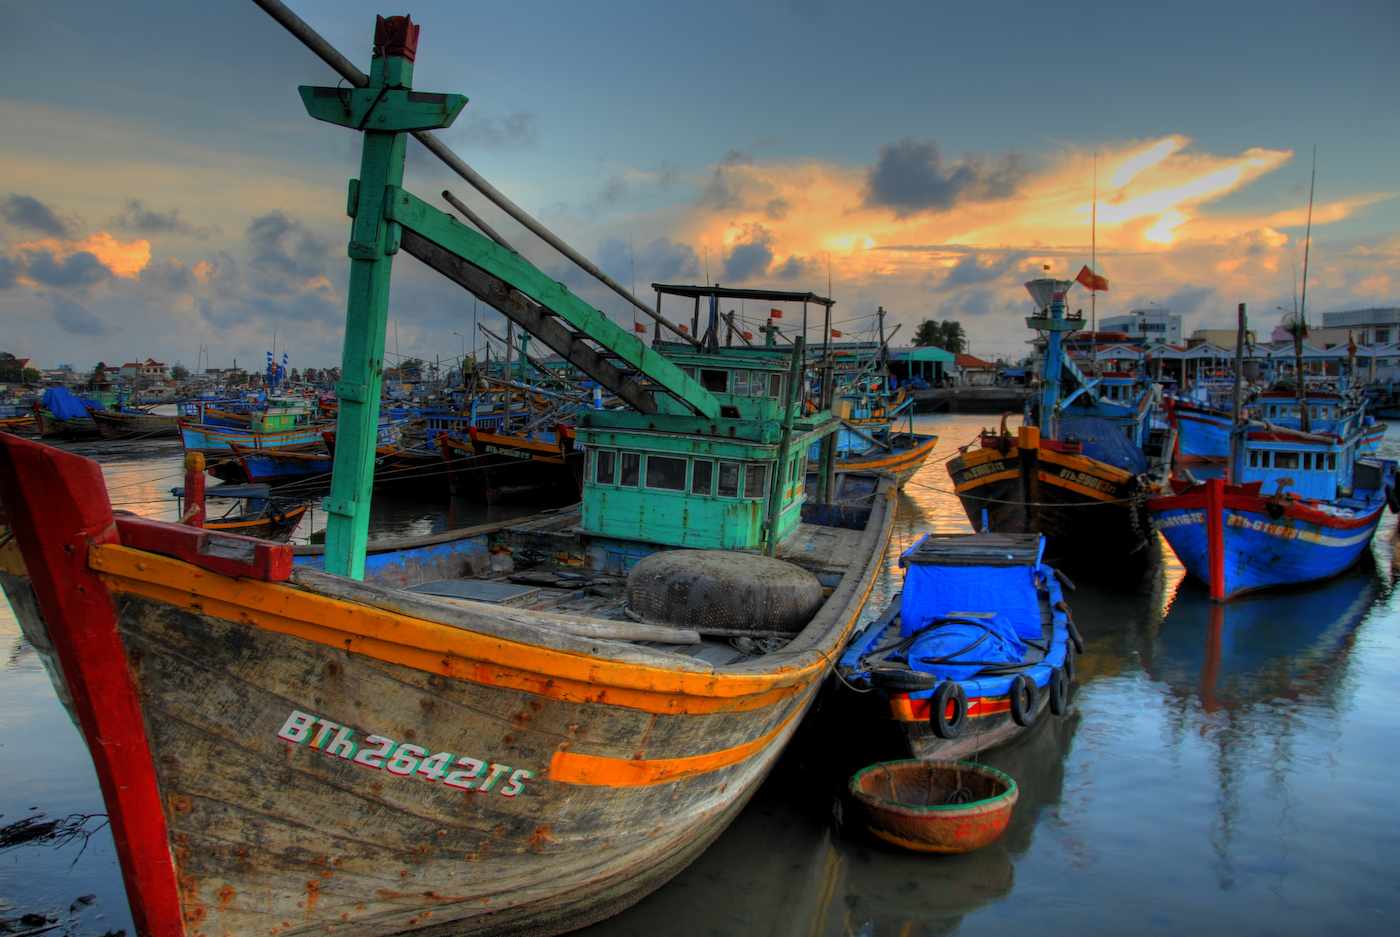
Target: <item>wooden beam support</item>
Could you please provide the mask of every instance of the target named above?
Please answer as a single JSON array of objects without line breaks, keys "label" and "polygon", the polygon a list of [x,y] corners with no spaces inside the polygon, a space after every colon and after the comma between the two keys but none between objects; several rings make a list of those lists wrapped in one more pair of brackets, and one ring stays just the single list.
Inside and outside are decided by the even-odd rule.
[{"label": "wooden beam support", "polygon": [[[565,285],[551,279],[522,256],[504,248],[449,215],[400,188],[393,188],[385,204],[386,218],[458,258],[478,268],[520,293],[543,309],[527,313],[525,304],[514,305],[523,314],[538,319],[558,317],[556,338],[574,329],[587,333],[588,337],[646,376],[656,390],[669,393],[694,413],[713,419],[719,416],[719,401],[680,368],[567,289]],[[541,334],[533,324],[524,326],[533,334]],[[551,344],[562,356],[568,353]]]},{"label": "wooden beam support", "polygon": [[547,345],[608,391],[641,413],[654,413],[658,409],[653,397],[556,318],[548,315],[509,284],[406,227],[402,232],[401,249],[472,293]]}]

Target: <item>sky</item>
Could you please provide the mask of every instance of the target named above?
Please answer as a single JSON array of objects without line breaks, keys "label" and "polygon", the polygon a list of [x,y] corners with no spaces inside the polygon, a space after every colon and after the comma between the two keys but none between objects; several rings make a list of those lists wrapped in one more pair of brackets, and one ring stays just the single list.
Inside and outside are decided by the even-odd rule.
[{"label": "sky", "polygon": [[[926,318],[962,321],[974,355],[1015,360],[1026,353],[1027,279],[1045,274],[1071,279],[1092,258],[1111,286],[1093,302],[1099,317],[1157,304],[1184,315],[1186,328],[1234,327],[1236,303],[1247,302],[1252,326],[1267,332],[1301,289],[1313,147],[1317,178],[1305,299],[1310,313],[1400,304],[1399,9],[1395,2],[1285,3],[899,3],[792,0],[688,4],[423,1],[398,7],[353,0],[292,0],[288,5],[359,66],[367,69],[375,14],[410,14],[422,29],[413,84],[420,90],[465,93],[471,102],[442,138],[493,184],[645,299],[653,281],[812,291],[833,296],[835,326],[847,338],[872,336],[878,307],[901,345]],[[109,0],[1,0],[0,52],[8,66],[0,100],[0,348],[48,367],[151,358],[193,366],[259,366],[273,348],[295,368],[339,363],[348,279],[346,184],[358,171],[359,135],[306,116],[296,86],[336,84],[338,77],[249,0],[113,2]],[[472,322],[499,327],[499,316],[404,254],[394,264],[387,352],[448,361],[486,341]],[[404,186],[443,210],[442,188],[459,195],[535,263],[623,323],[634,313],[410,141]],[[750,326],[762,324],[768,306],[737,309]],[[1069,300],[1090,314],[1091,298],[1076,287]]]}]

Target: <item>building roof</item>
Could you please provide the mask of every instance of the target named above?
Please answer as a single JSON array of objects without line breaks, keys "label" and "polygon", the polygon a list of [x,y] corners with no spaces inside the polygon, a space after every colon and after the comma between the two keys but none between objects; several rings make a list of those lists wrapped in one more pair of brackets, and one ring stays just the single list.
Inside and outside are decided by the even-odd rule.
[{"label": "building roof", "polygon": [[955,359],[955,363],[957,367],[966,368],[973,368],[992,369],[996,367],[995,364],[965,353],[957,353]]},{"label": "building roof", "polygon": [[919,347],[894,348],[890,349],[890,356],[893,361],[926,361],[951,363],[955,361],[955,354],[934,346],[917,346]]}]

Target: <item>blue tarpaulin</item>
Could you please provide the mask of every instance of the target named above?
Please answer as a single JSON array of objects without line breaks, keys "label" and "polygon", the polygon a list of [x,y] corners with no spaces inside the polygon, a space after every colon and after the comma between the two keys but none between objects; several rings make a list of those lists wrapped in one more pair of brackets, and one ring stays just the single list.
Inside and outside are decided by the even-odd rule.
[{"label": "blue tarpaulin", "polygon": [[105,411],[105,406],[101,402],[73,397],[65,387],[54,387],[45,390],[41,405],[52,413],[57,419],[64,420],[89,417],[88,407]]},{"label": "blue tarpaulin", "polygon": [[[972,678],[988,664],[1021,662],[1027,648],[1005,624],[998,621],[999,616],[982,622],[986,627],[968,622],[952,622],[934,627],[915,638],[907,652],[907,660],[911,669],[940,677],[960,681]],[[962,665],[940,662],[948,657],[973,662]]]},{"label": "blue tarpaulin", "polygon": [[1041,613],[1032,567],[1023,565],[1009,566],[950,566],[911,564],[906,570],[901,622],[901,633],[908,636],[935,619],[970,613],[995,613],[1015,635],[1025,638],[1038,639],[1042,637]]},{"label": "blue tarpaulin", "polygon": [[1107,420],[1090,417],[1062,418],[1059,424],[1060,439],[1064,440],[1068,435],[1077,435],[1082,445],[1085,456],[1135,474],[1144,473],[1148,470],[1148,461],[1142,450],[1128,438],[1118,426]]}]

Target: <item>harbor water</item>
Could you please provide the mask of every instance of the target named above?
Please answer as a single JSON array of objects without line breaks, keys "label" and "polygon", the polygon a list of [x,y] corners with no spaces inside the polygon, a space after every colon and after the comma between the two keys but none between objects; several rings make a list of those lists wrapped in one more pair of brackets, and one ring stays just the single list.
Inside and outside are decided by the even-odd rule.
[{"label": "harbor water", "polygon": [[[1072,930],[1077,934],[1390,934],[1400,913],[1400,833],[1392,819],[1400,803],[1391,746],[1400,730],[1400,599],[1393,587],[1395,520],[1388,515],[1368,557],[1337,580],[1213,606],[1164,546],[1140,580],[1080,581],[1069,600],[1087,645],[1066,717],[1044,716],[1017,741],[980,757],[1015,778],[1022,791],[1007,833],[986,849],[957,857],[900,853],[867,834],[858,810],[842,795],[848,776],[864,764],[904,756],[889,725],[860,716],[870,701],[832,682],[771,776],[731,827],[692,866],[635,906],[582,932],[593,937],[644,935],[901,935]],[[0,603],[0,935],[135,935],[91,763],[81,738],[55,696],[40,660],[23,639],[8,606]],[[915,428],[941,436],[933,457],[903,491],[887,563],[865,615],[872,618],[900,588],[897,554],[925,533],[970,531],[943,463],[997,417],[918,416]],[[93,444],[71,447],[101,461],[115,507],[169,520],[177,515],[169,488],[182,482],[179,446]],[[431,532],[497,518],[481,505],[375,498],[372,537]],[[1382,457],[1400,457],[1399,428],[1382,443]],[[304,520],[298,540],[324,523],[319,515]]]}]

